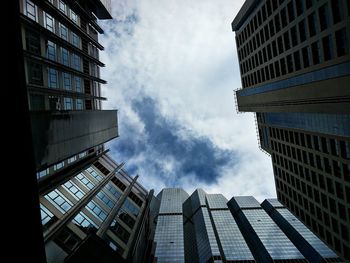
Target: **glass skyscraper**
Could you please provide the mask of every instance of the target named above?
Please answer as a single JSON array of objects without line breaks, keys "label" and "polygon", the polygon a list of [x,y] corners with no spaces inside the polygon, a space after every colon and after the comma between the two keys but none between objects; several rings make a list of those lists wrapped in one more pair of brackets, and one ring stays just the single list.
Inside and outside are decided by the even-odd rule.
[{"label": "glass skyscraper", "polygon": [[272,161],[278,200],[340,255],[345,259],[350,260],[350,92],[348,88],[350,84],[350,2],[345,0],[300,1],[296,0],[264,0],[260,1],[246,0],[232,23],[232,28],[236,35],[236,41],[242,84],[242,89],[237,90],[235,94],[239,112],[256,112],[257,131],[260,148],[271,156]]},{"label": "glass skyscraper", "polygon": [[[175,188],[165,188],[155,199],[158,204],[155,208],[156,218],[154,227],[155,233],[149,262],[268,262],[328,262],[341,262],[337,255],[312,233],[290,213],[275,199],[264,200],[262,207],[255,198],[250,196],[234,197],[229,201],[222,194],[208,194],[201,189],[196,189],[190,197],[183,189]],[[291,222],[290,230],[285,230],[286,222]],[[300,240],[295,239],[295,235],[300,236]],[[276,219],[276,213],[282,217]],[[279,211],[272,213],[272,209]]]}]

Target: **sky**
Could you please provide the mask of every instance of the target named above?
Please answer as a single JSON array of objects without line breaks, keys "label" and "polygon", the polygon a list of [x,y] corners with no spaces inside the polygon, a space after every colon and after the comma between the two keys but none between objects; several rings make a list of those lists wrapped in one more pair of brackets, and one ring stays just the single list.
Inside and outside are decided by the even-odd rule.
[{"label": "sky", "polygon": [[242,0],[189,0],[121,0],[112,2],[112,20],[99,21],[105,32],[99,40],[106,49],[100,53],[100,58],[106,65],[101,71],[101,75],[108,83],[102,86],[102,95],[108,99],[103,105],[103,109],[118,109],[119,137],[106,144],[111,156],[118,162],[126,162],[125,169],[131,176],[139,175],[138,181],[147,189],[154,189],[156,194],[164,187],[182,187],[190,194],[197,188],[202,188],[208,193],[222,193],[227,199],[239,195],[254,195],[259,201],[276,196],[271,162],[271,158],[259,149],[253,113],[237,113],[235,104],[233,91],[241,87],[241,83],[234,34],[231,29],[231,22],[243,4]]}]

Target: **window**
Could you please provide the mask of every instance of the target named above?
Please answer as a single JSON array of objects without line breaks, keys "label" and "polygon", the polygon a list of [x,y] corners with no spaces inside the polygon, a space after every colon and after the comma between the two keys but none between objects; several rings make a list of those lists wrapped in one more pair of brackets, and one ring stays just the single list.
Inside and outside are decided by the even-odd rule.
[{"label": "window", "polygon": [[80,48],[80,37],[76,34],[72,32],[72,43],[75,47]]},{"label": "window", "polygon": [[298,43],[297,31],[296,26],[294,26],[292,27],[290,33],[291,31],[291,36],[292,46],[295,47]]},{"label": "window", "polygon": [[319,13],[320,30],[322,31],[329,27],[330,23],[329,15],[329,11],[328,4],[324,4],[324,5],[320,7],[318,11]]},{"label": "window", "polygon": [[97,225],[82,212],[78,213],[80,214],[75,215],[77,216],[73,219],[73,222],[82,227],[84,231],[85,230],[94,229],[96,230],[97,229]]},{"label": "window", "polygon": [[76,24],[78,24],[78,17],[75,12],[74,13],[71,9],[70,12],[70,17],[72,21]]},{"label": "window", "polygon": [[114,220],[111,225],[110,228],[110,230],[116,234],[116,236],[126,244],[127,244],[128,240],[129,240],[130,234],[127,230]]},{"label": "window", "polygon": [[75,91],[78,92],[84,92],[82,91],[81,78],[79,77],[74,77],[75,83]]},{"label": "window", "polygon": [[61,109],[60,98],[58,97],[53,96],[49,96],[49,104],[50,110],[59,110]]},{"label": "window", "polygon": [[78,186],[71,181],[67,181],[67,182],[63,184],[63,187],[72,194],[72,195],[76,200],[80,200],[85,194]]},{"label": "window", "polygon": [[56,171],[62,168],[63,166],[64,168],[64,161],[61,162],[54,165],[54,171]]},{"label": "window", "polygon": [[323,49],[324,55],[324,60],[326,61],[332,59],[332,52],[333,54],[332,49],[333,51],[332,46],[332,39],[330,35],[325,37],[322,40]]},{"label": "window", "polygon": [[331,1],[332,11],[334,25],[342,20],[343,20],[344,16],[344,11],[343,13],[344,7],[342,3],[342,0],[333,0]]},{"label": "window", "polygon": [[139,208],[132,203],[132,202],[127,199],[126,199],[122,207],[123,207],[124,210],[128,211],[128,212],[136,217],[139,213]]},{"label": "window", "polygon": [[71,98],[66,98],[65,96],[64,101],[64,110],[72,110],[73,108],[73,99]]},{"label": "window", "polygon": [[313,43],[312,43],[311,47],[312,51],[313,64],[315,65],[320,63],[321,61],[321,56],[320,43],[321,42],[317,41]]},{"label": "window", "polygon": [[78,236],[71,231],[68,227],[64,227],[55,237],[54,240],[61,248],[69,254],[77,247],[81,240]]},{"label": "window", "polygon": [[122,209],[121,208],[118,212],[118,215],[117,215],[120,219],[123,222],[131,229],[132,229],[135,223],[135,219],[134,219],[126,212]]},{"label": "window", "polygon": [[91,201],[87,204],[86,208],[95,216],[102,221],[104,221],[106,219],[107,215],[100,206],[93,201]]},{"label": "window", "polygon": [[59,6],[59,10],[65,14],[66,14],[66,4],[61,0],[59,0],[59,4],[58,4]]},{"label": "window", "polygon": [[52,32],[55,32],[54,25],[54,20],[52,16],[47,13],[44,12],[44,24],[45,28]]},{"label": "window", "polygon": [[78,55],[74,54],[72,56],[72,60],[73,68],[79,71],[81,70],[81,59]]},{"label": "window", "polygon": [[30,110],[36,111],[35,110],[39,111],[41,110],[45,110],[45,99],[43,95],[37,94],[30,94]]},{"label": "window", "polygon": [[50,68],[48,68],[48,87],[51,88],[58,88],[58,74],[57,70]]},{"label": "window", "polygon": [[97,180],[100,181],[103,179],[93,168],[89,167],[89,168],[85,170],[88,171],[92,177],[93,177]]},{"label": "window", "polygon": [[316,33],[316,18],[315,13],[313,13],[308,16],[308,24],[310,37],[314,36]]},{"label": "window", "polygon": [[46,55],[48,59],[53,60],[55,61],[56,59],[56,44],[51,41],[47,41],[47,50]]},{"label": "window", "polygon": [[57,221],[55,220],[56,218],[46,207],[41,204],[40,203],[41,217],[42,225],[47,227],[53,223],[52,221]]},{"label": "window", "polygon": [[45,169],[39,172],[37,172],[37,179],[41,178],[49,174],[49,169]]},{"label": "window", "polygon": [[71,81],[71,75],[67,73],[63,73],[63,86],[65,90],[72,90]]},{"label": "window", "polygon": [[87,154],[86,150],[85,152],[83,152],[79,154],[79,158],[82,158],[86,156]]},{"label": "window", "polygon": [[302,42],[306,40],[306,31],[305,24],[305,20],[301,20],[303,21],[299,22],[298,26],[299,28],[299,33],[300,41]]},{"label": "window", "polygon": [[60,23],[60,34],[61,38],[67,41],[68,41],[68,31],[67,27]]},{"label": "window", "polygon": [[32,31],[26,31],[26,47],[27,51],[31,52],[31,53],[39,55],[41,54],[40,45],[40,35]]},{"label": "window", "polygon": [[83,100],[81,99],[76,99],[76,110],[83,110]]},{"label": "window", "polygon": [[30,61],[28,63],[28,80],[30,84],[43,85],[43,77],[42,66],[41,64]]},{"label": "window", "polygon": [[63,48],[61,48],[62,62],[61,60],[62,64],[63,64],[67,66],[69,66],[69,53],[67,49]]},{"label": "window", "polygon": [[106,206],[110,207],[108,208],[113,208],[113,207],[115,203],[115,202],[110,199],[103,191],[102,191],[98,193],[97,196],[102,202],[106,204]]},{"label": "window", "polygon": [[68,200],[64,196],[59,190],[56,189],[49,193],[50,194],[45,195],[45,199],[46,199],[51,203],[59,210],[64,214],[74,205]]},{"label": "window", "polygon": [[68,164],[75,162],[77,159],[77,157],[75,156],[72,157],[68,159]]},{"label": "window", "polygon": [[108,183],[105,187],[104,189],[107,191],[108,191],[118,200],[121,195],[121,194],[114,186],[113,187],[111,183]]},{"label": "window", "polygon": [[77,179],[89,189],[91,190],[94,186],[94,184],[81,173],[77,175],[76,178]]},{"label": "window", "polygon": [[310,66],[309,51],[309,47],[307,46],[308,47],[304,47],[302,50],[302,56],[303,60],[304,68],[306,68]]},{"label": "window", "polygon": [[26,16],[35,21],[37,21],[37,8],[35,4],[28,0],[26,0],[26,2],[25,6],[26,12],[25,11]]},{"label": "window", "polygon": [[346,37],[346,32],[345,28],[342,29],[335,32],[336,43],[337,55],[340,56],[346,55],[349,51],[347,36]]},{"label": "window", "polygon": [[297,51],[293,53],[295,68],[296,71],[301,69],[300,60],[299,52]]}]

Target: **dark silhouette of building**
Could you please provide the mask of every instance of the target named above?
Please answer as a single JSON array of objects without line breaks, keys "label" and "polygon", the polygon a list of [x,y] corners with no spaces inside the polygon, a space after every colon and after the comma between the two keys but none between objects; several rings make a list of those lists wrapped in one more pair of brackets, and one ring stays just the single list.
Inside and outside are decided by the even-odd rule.
[{"label": "dark silhouette of building", "polygon": [[257,126],[260,146],[266,153],[271,154],[278,200],[282,203],[343,258],[350,260],[350,89],[350,55],[349,51],[350,27],[350,2],[342,0],[305,1],[293,0],[277,1],[271,0],[262,1],[246,0],[232,23],[232,28],[236,33],[236,40],[242,83],[242,88],[235,93],[239,112],[256,112]]}]

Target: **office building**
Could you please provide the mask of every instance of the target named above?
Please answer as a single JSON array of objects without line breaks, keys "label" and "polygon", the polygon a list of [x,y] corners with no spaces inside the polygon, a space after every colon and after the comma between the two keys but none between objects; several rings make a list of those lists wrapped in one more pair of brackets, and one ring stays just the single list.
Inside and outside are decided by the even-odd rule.
[{"label": "office building", "polygon": [[247,112],[256,112],[257,128],[261,150],[271,154],[278,200],[285,206],[344,259],[350,260],[350,91],[348,87],[350,83],[350,55],[349,51],[350,29],[350,2],[343,0],[302,1],[298,0],[273,1],[269,0],[262,1],[246,0],[232,23],[232,28],[236,35],[236,40],[242,84],[242,88],[235,93],[239,111]]},{"label": "office building", "polygon": [[21,31],[23,49],[25,76],[34,148],[34,154],[38,179],[47,181],[49,177],[57,177],[57,173],[64,173],[68,170],[79,167],[80,170],[95,161],[104,152],[103,143],[118,136],[117,115],[117,110],[101,110],[102,106],[101,85],[107,82],[100,78],[100,67],[105,66],[99,59],[99,50],[103,50],[103,46],[98,42],[98,34],[103,32],[96,19],[111,19],[111,1],[94,0],[84,1],[62,0],[19,0]]},{"label": "office building", "polygon": [[[155,234],[151,243],[153,244],[148,262],[243,262],[247,263],[254,262],[341,262],[337,255],[290,213],[286,213],[286,209],[275,199],[265,200],[262,205],[266,207],[266,212],[257,200],[250,196],[246,197],[233,197],[229,202],[222,194],[208,194],[201,189],[196,189],[190,197],[183,189],[175,188],[166,188],[161,191],[155,199],[156,205],[151,210],[156,209],[154,230]],[[301,238],[301,242],[295,239],[296,235]],[[277,213],[281,218],[275,219]],[[290,222],[288,226],[283,220]],[[284,230],[287,225],[288,230]]]},{"label": "office building", "polygon": [[98,263],[119,262],[142,262],[143,258],[136,256],[145,253],[145,245],[149,238],[146,232],[148,231],[149,206],[153,195],[153,191],[149,192],[136,182],[138,176],[130,177],[120,165],[116,163],[107,155],[103,155],[92,165],[77,175],[67,180],[57,187],[41,194],[40,199],[40,206],[47,262],[54,263],[69,262],[73,263],[94,262]]}]

